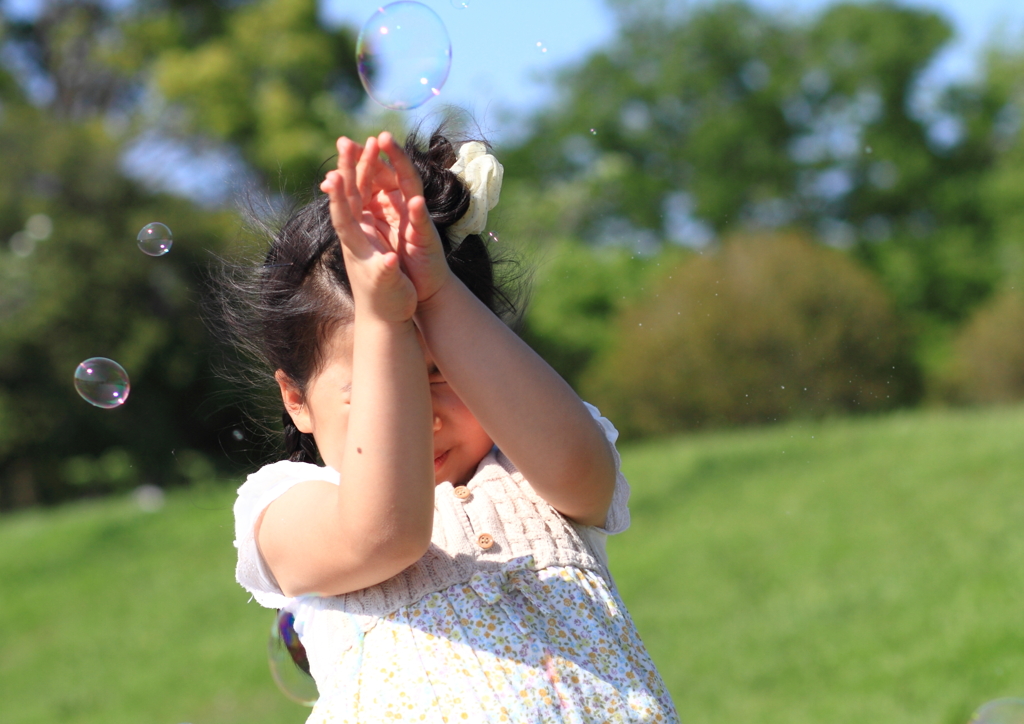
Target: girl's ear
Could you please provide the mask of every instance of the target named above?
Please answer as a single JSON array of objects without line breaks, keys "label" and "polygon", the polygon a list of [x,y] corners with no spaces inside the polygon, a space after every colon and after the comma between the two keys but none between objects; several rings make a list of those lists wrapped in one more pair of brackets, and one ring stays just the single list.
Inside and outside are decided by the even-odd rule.
[{"label": "girl's ear", "polygon": [[303,433],[313,433],[309,411],[305,403],[304,396],[302,392],[286,373],[279,369],[275,373],[275,377],[280,389],[285,410],[289,415],[297,429]]}]

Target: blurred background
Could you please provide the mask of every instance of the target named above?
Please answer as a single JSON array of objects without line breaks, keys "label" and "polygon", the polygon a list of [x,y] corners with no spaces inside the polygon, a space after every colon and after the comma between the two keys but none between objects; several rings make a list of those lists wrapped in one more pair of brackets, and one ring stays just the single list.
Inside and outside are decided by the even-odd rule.
[{"label": "blurred background", "polygon": [[[306,714],[274,691],[261,647],[270,618],[233,585],[230,508],[234,486],[278,451],[273,416],[263,417],[259,391],[230,385],[221,373],[238,363],[204,325],[202,307],[211,270],[266,243],[246,232],[246,210],[269,214],[316,186],[337,136],[427,128],[448,117],[463,136],[488,139],[506,168],[502,199],[490,220],[494,248],[515,254],[534,271],[523,336],[622,432],[625,471],[634,482],[634,530],[611,544],[618,581],[686,720],[965,722],[986,699],[1024,694],[1024,634],[1020,622],[1024,445],[1024,10],[1006,2],[939,0],[900,2],[598,0],[427,2],[448,26],[454,52],[451,75],[439,98],[410,113],[385,110],[367,98],[354,65],[356,37],[374,3],[306,0],[8,0],[0,4],[0,614],[0,717],[6,722],[300,722]],[[132,377],[131,398],[123,407],[107,411],[85,404],[72,385],[76,364],[96,355],[119,361]],[[175,232],[172,252],[150,259],[134,243],[139,229],[156,220]]]}]

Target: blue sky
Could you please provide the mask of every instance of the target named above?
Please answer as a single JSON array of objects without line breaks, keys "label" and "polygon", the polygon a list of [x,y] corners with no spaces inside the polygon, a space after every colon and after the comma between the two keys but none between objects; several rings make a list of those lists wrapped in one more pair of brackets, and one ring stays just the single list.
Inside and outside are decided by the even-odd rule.
[{"label": "blue sky", "polygon": [[[492,137],[505,135],[508,131],[501,119],[503,110],[526,111],[546,102],[558,102],[541,80],[557,69],[585,57],[586,53],[608,42],[614,33],[615,19],[602,0],[469,0],[467,9],[456,8],[452,0],[420,0],[436,11],[448,27],[453,49],[452,70],[439,99],[429,102],[414,116],[439,110],[440,103],[447,101],[467,109]],[[1024,42],[1024,2],[1013,0],[905,0],[900,4],[935,9],[956,27],[957,37],[928,75],[937,82],[973,73],[980,48],[993,37]],[[382,3],[371,0],[328,0],[321,5],[326,19],[360,27]],[[812,14],[829,4],[824,0],[752,0],[756,5],[775,12],[798,16]]]}]

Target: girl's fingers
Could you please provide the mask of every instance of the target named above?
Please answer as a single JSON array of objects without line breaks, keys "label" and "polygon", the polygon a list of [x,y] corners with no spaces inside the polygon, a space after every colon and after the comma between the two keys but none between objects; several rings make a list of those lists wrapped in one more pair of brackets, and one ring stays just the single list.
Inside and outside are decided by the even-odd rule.
[{"label": "girl's fingers", "polygon": [[417,235],[425,239],[437,233],[434,228],[427,208],[425,199],[421,194],[409,200],[407,205],[409,222]]},{"label": "girl's fingers", "polygon": [[399,189],[398,179],[394,169],[378,157],[377,166],[377,172],[375,178],[375,186],[382,191],[387,192],[393,191]]},{"label": "girl's fingers", "polygon": [[389,132],[382,132],[379,137],[380,147],[388,157],[395,172],[398,187],[406,199],[410,199],[416,196],[422,196],[423,192],[422,184],[419,175],[411,161]]},{"label": "girl's fingers", "polygon": [[357,220],[352,214],[350,205],[345,193],[345,186],[341,173],[332,170],[321,184],[321,190],[329,196],[329,208],[333,227],[343,244],[352,248],[353,246],[366,247],[366,238]]},{"label": "girl's fingers", "polygon": [[358,189],[358,183],[356,165],[364,149],[345,137],[339,139],[337,146],[338,150],[338,172],[343,182],[344,192],[352,217],[357,217],[361,212],[362,204]]},{"label": "girl's fingers", "polygon": [[369,199],[372,195],[372,185],[377,174],[377,165],[379,165],[379,145],[376,138],[370,137],[363,148],[356,166],[356,186],[361,199]]}]

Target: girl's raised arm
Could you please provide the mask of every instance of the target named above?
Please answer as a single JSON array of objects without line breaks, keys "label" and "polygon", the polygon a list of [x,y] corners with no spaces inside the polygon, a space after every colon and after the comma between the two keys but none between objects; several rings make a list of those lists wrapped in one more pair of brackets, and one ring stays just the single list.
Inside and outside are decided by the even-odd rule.
[{"label": "girl's raised arm", "polygon": [[415,319],[440,372],[505,455],[515,464],[538,494],[564,515],[582,524],[603,526],[611,500],[616,476],[613,452],[603,432],[572,388],[538,355],[468,290],[446,265],[439,238],[427,212],[418,175],[406,155],[389,134],[382,134],[379,142],[393,164],[407,209],[407,221],[400,234],[403,267],[416,287],[419,301]]},{"label": "girl's raised arm", "polygon": [[376,139],[371,139],[363,150],[347,139],[340,139],[338,170],[330,172],[320,188],[330,196],[331,220],[341,244],[354,304],[354,321],[320,344],[324,362],[318,374],[302,390],[278,373],[286,408],[300,431],[313,434],[324,461],[340,473],[340,486],[315,480],[296,485],[269,505],[257,526],[259,549],[286,596],[312,593],[335,595],[371,586],[393,576],[422,556],[430,543],[433,520],[434,471],[431,402],[424,353],[412,318],[417,304],[415,288],[400,268],[398,256],[363,210],[373,168],[379,161]]}]

